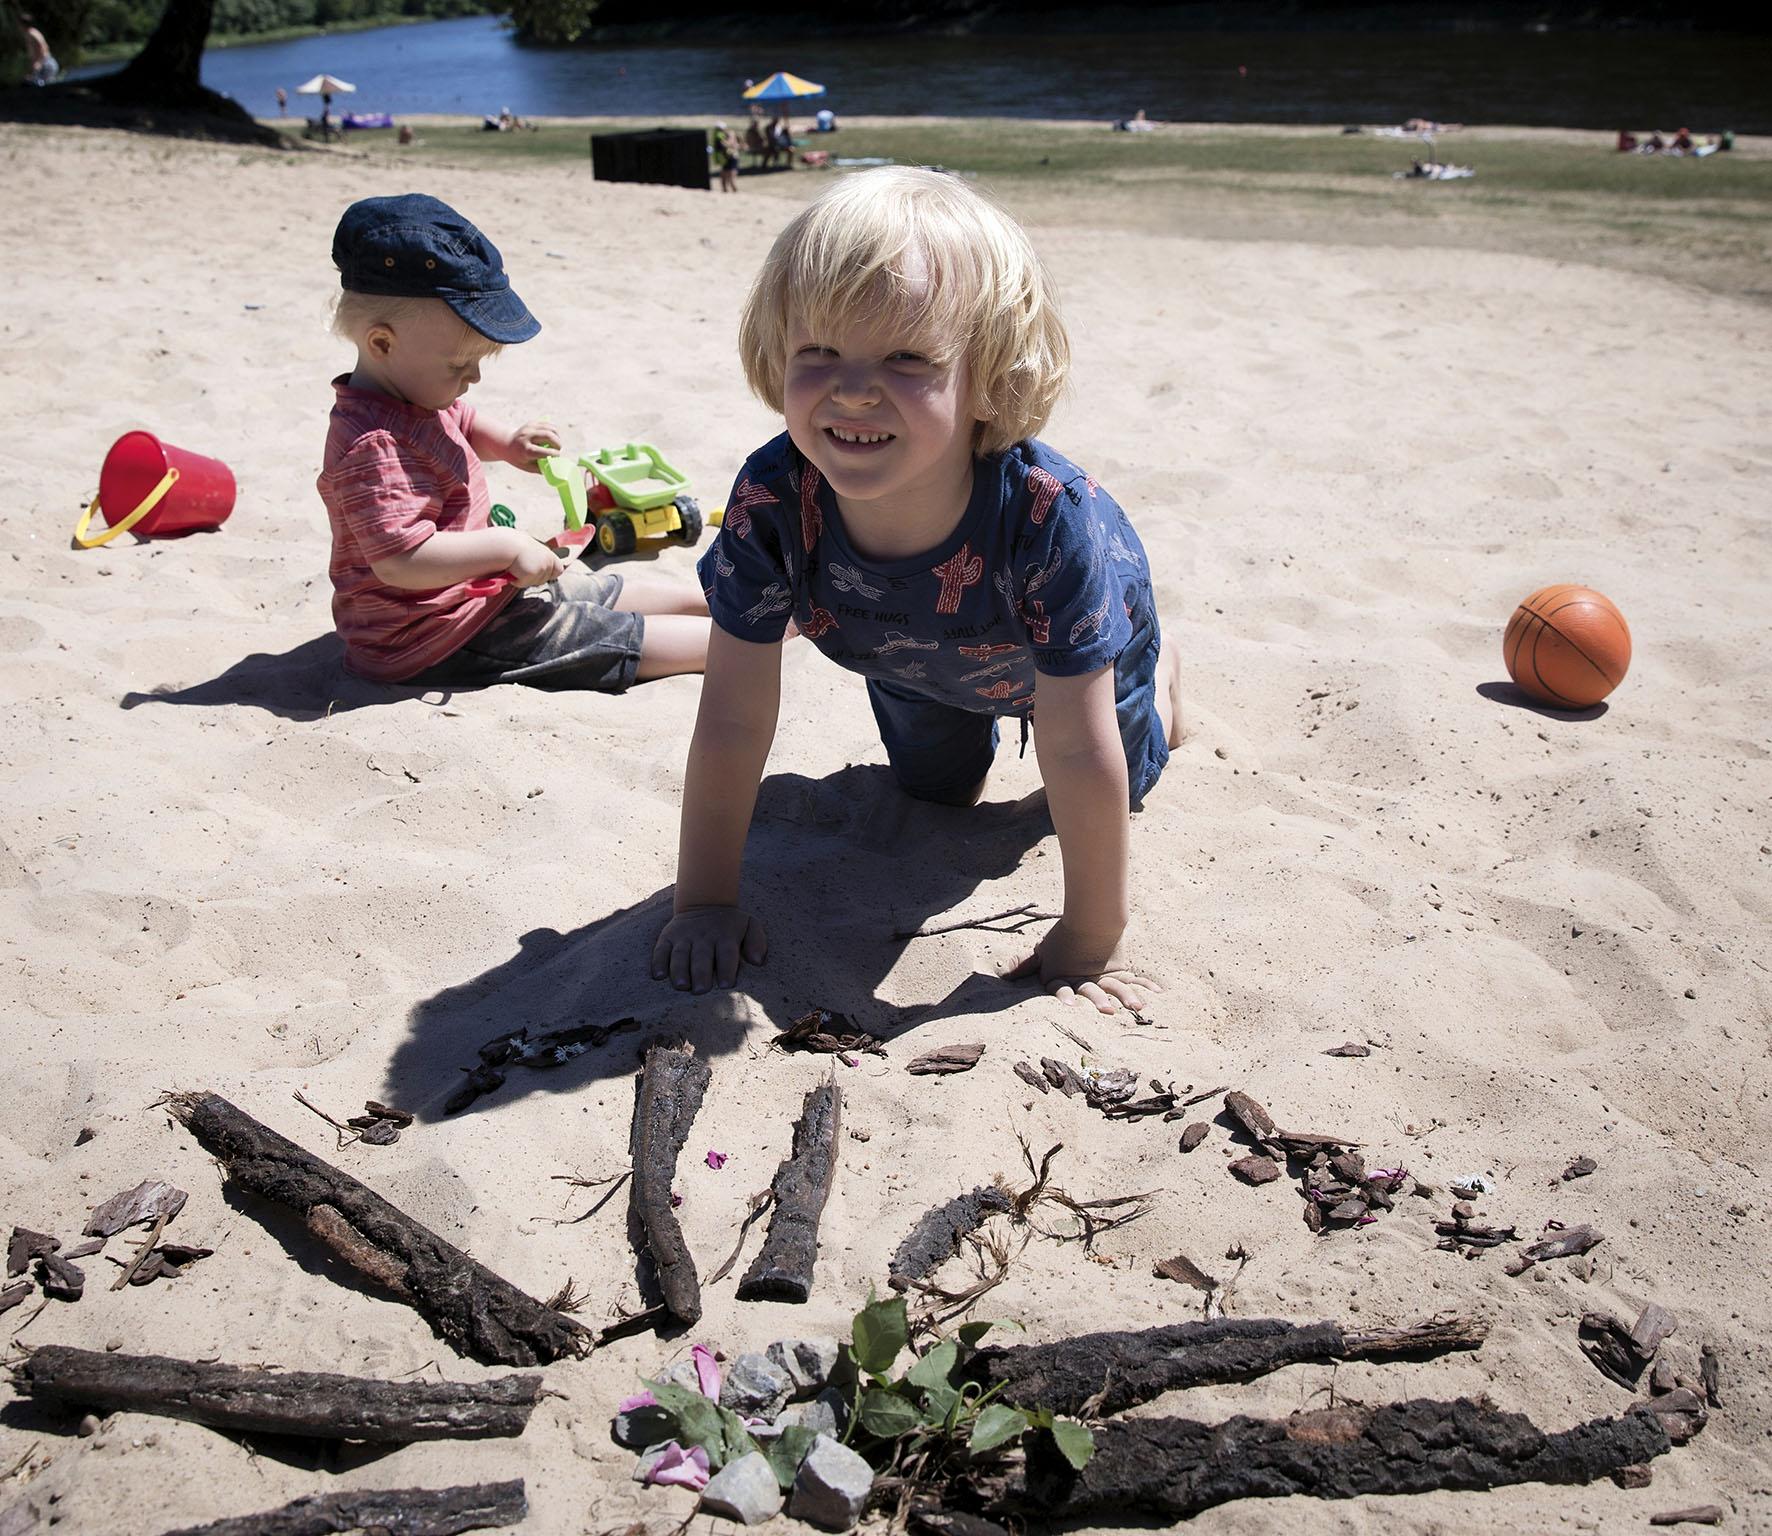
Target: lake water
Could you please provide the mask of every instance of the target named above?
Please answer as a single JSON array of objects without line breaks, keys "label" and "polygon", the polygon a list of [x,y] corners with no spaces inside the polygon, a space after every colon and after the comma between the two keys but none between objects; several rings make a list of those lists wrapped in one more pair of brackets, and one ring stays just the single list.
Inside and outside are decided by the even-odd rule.
[{"label": "lake water", "polygon": [[1142,107],[1157,119],[1308,124],[1393,123],[1418,115],[1453,121],[1601,128],[1689,125],[1696,131],[1772,132],[1772,36],[1566,32],[1366,33],[1194,33],[846,37],[533,48],[519,45],[495,17],[477,17],[209,51],[203,81],[261,116],[275,113],[274,93],[324,70],[358,84],[349,110],[480,116],[508,105],[519,114],[710,118],[738,113],[743,82],[781,68],[828,85],[824,105],[850,113],[1115,119]]}]

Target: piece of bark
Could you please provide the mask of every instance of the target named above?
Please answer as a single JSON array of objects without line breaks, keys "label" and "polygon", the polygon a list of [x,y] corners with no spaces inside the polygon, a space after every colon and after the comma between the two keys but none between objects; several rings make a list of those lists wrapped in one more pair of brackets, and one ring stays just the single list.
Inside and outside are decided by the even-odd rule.
[{"label": "piece of bark", "polygon": [[1277,1180],[1281,1175],[1281,1167],[1273,1158],[1259,1154],[1253,1154],[1227,1164],[1229,1171],[1248,1184],[1259,1185]]},{"label": "piece of bark", "polygon": [[0,1288],[0,1315],[19,1305],[32,1293],[32,1281],[24,1279]]},{"label": "piece of bark", "polygon": [[16,1387],[35,1400],[107,1412],[144,1412],[229,1430],[331,1439],[400,1443],[432,1439],[510,1437],[522,1434],[543,1387],[541,1375],[511,1375],[475,1383],[382,1380],[323,1373],[253,1369],[155,1356],[105,1353],[45,1344],[13,1368]]},{"label": "piece of bark", "polygon": [[1708,1414],[1703,1398],[1690,1388],[1678,1387],[1673,1391],[1633,1406],[1632,1412],[1653,1416],[1674,1445],[1684,1444],[1698,1434],[1708,1423]]},{"label": "piece of bark", "polygon": [[1487,1334],[1482,1324],[1464,1319],[1439,1320],[1414,1328],[1348,1331],[1329,1321],[1299,1325],[1275,1319],[1222,1319],[1169,1325],[1139,1331],[1094,1333],[1043,1344],[982,1349],[968,1364],[968,1376],[987,1387],[1001,1387],[1005,1403],[1078,1415],[1086,1406],[1105,1416],[1180,1388],[1247,1381],[1294,1364],[1353,1359],[1416,1359],[1479,1346]]},{"label": "piece of bark", "polygon": [[1714,1504],[1660,1512],[1649,1516],[1649,1525],[1654,1526],[1670,1526],[1685,1523],[1716,1525],[1722,1521],[1724,1514],[1723,1507]]},{"label": "piece of bark", "polygon": [[1331,1048],[1323,1052],[1324,1056],[1347,1058],[1362,1058],[1370,1056],[1372,1050],[1369,1046],[1350,1041],[1336,1047]]},{"label": "piece of bark", "polygon": [[1700,1379],[1707,1405],[1716,1408],[1724,1406],[1720,1393],[1720,1371],[1719,1358],[1714,1346],[1707,1343],[1701,1347],[1700,1362]]},{"label": "piece of bark", "polygon": [[1045,1076],[1026,1061],[1017,1061],[1012,1069],[1017,1076],[1043,1094],[1049,1094],[1052,1086]]},{"label": "piece of bark", "polygon": [[1208,1294],[1217,1289],[1220,1282],[1208,1275],[1184,1254],[1178,1253],[1172,1257],[1158,1262],[1153,1266],[1155,1276],[1185,1284]]},{"label": "piece of bark", "polygon": [[1197,1147],[1209,1135],[1209,1126],[1204,1122],[1191,1122],[1183,1131],[1179,1143],[1180,1151],[1185,1154]]},{"label": "piece of bark", "polygon": [[1225,1108],[1250,1136],[1259,1143],[1266,1141],[1275,1132],[1275,1123],[1264,1107],[1247,1095],[1238,1090],[1226,1094],[1224,1101]]},{"label": "piece of bark", "polygon": [[1650,1391],[1659,1394],[1673,1391],[1679,1384],[1673,1362],[1663,1355],[1654,1361],[1651,1371]]},{"label": "piece of bark", "polygon": [[630,1225],[651,1259],[660,1295],[671,1315],[686,1325],[700,1320],[702,1306],[697,1271],[672,1207],[672,1188],[677,1162],[711,1078],[710,1070],[687,1042],[652,1044],[645,1053],[642,1072],[636,1080],[636,1100],[630,1140]]},{"label": "piece of bark", "polygon": [[1009,1472],[986,1498],[987,1513],[1025,1511],[1047,1521],[1146,1511],[1177,1521],[1235,1499],[1300,1494],[1329,1498],[1451,1490],[1483,1490],[1519,1483],[1584,1484],[1667,1452],[1668,1438],[1640,1415],[1595,1420],[1547,1435],[1522,1415],[1500,1411],[1485,1402],[1460,1399],[1450,1402],[1412,1400],[1377,1408],[1341,1406],[1270,1421],[1241,1416],[1216,1425],[1175,1418],[1116,1421],[1096,1426],[1094,1453],[1081,1473],[1074,1471],[1045,1436],[1033,1438],[1022,1473]]},{"label": "piece of bark", "polygon": [[926,1536],[1010,1536],[1006,1528],[982,1517],[961,1511],[913,1504],[908,1517],[909,1528]]},{"label": "piece of bark", "polygon": [[1632,1347],[1630,1329],[1608,1313],[1590,1312],[1583,1315],[1579,1327],[1579,1347],[1600,1372],[1626,1389],[1634,1389],[1644,1370],[1644,1360]]},{"label": "piece of bark", "polygon": [[182,1210],[188,1197],[185,1192],[162,1180],[145,1180],[133,1189],[119,1193],[93,1209],[83,1231],[83,1235],[109,1238],[129,1226],[153,1222],[163,1215],[169,1220]]},{"label": "piece of bark", "polygon": [[1584,1155],[1576,1158],[1564,1169],[1560,1177],[1562,1181],[1569,1181],[1590,1175],[1597,1169],[1598,1165],[1595,1159]]},{"label": "piece of bark", "polygon": [[328,1536],[335,1532],[373,1531],[378,1536],[456,1536],[460,1532],[515,1525],[524,1519],[528,1508],[522,1479],[504,1482],[431,1489],[364,1490],[304,1496],[274,1510],[168,1531],[164,1536]]},{"label": "piece of bark", "polygon": [[86,1273],[78,1266],[52,1252],[37,1258],[37,1278],[47,1296],[68,1301],[77,1301],[82,1297]]},{"label": "piece of bark", "polygon": [[506,1074],[498,1068],[483,1063],[466,1071],[463,1081],[444,1103],[443,1110],[446,1115],[455,1114],[471,1105],[480,1097],[490,1093],[502,1086],[506,1079]]},{"label": "piece of bark", "polygon": [[1661,1343],[1677,1330],[1678,1322],[1675,1314],[1657,1304],[1649,1303],[1642,1310],[1629,1332],[1629,1344],[1644,1362],[1653,1359]]},{"label": "piece of bark", "polygon": [[833,1183],[841,1130],[841,1091],[834,1079],[806,1093],[801,1116],[795,1127],[790,1155],[779,1165],[771,1185],[773,1208],[763,1245],[735,1292],[739,1299],[805,1302],[811,1291],[818,1250],[818,1226]]},{"label": "piece of bark", "polygon": [[990,1216],[1010,1210],[1010,1198],[994,1186],[980,1186],[925,1213],[895,1251],[889,1263],[889,1283],[894,1290],[906,1290],[913,1282],[921,1280],[958,1252],[963,1236],[979,1229]]},{"label": "piece of bark", "polygon": [[1604,1240],[1603,1234],[1591,1226],[1583,1224],[1555,1231],[1523,1247],[1520,1256],[1534,1263],[1584,1253]]},{"label": "piece of bark", "polygon": [[814,1009],[791,1022],[787,1029],[772,1037],[771,1044],[785,1051],[809,1051],[835,1055],[848,1066],[856,1065],[851,1053],[869,1053],[882,1056],[886,1054],[883,1042],[870,1034],[853,1031],[846,1016],[828,1009]]},{"label": "piece of bark", "polygon": [[920,1055],[906,1065],[906,1071],[914,1075],[947,1075],[968,1071],[975,1067],[986,1047],[983,1042],[945,1046]]},{"label": "piece of bark", "polygon": [[1066,1064],[1049,1057],[1042,1057],[1040,1063],[1041,1069],[1052,1086],[1056,1088],[1068,1097],[1074,1097],[1080,1094],[1087,1094],[1088,1085],[1080,1075]]},{"label": "piece of bark", "polygon": [[1634,1463],[1615,1469],[1611,1475],[1613,1481],[1618,1487],[1629,1490],[1640,1489],[1651,1485],[1653,1478],[1653,1469],[1646,1464]]},{"label": "piece of bark", "polygon": [[213,1093],[184,1093],[171,1096],[168,1108],[222,1164],[227,1177],[244,1189],[297,1212],[313,1233],[347,1264],[379,1282],[422,1314],[455,1349],[487,1363],[527,1366],[588,1352],[592,1336],[579,1324],[546,1307],[402,1213],[364,1185],[292,1143]]},{"label": "piece of bark", "polygon": [[14,1277],[23,1274],[34,1260],[57,1251],[61,1245],[57,1237],[14,1226],[8,1243],[7,1276]]}]

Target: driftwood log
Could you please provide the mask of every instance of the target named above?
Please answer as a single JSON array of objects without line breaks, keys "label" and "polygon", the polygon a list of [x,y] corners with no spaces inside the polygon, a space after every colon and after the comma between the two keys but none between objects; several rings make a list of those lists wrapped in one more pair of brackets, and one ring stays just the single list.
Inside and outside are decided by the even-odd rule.
[{"label": "driftwood log", "polygon": [[1179,1388],[1247,1381],[1290,1365],[1353,1359],[1420,1358],[1481,1345],[1488,1329],[1469,1319],[1439,1320],[1411,1328],[1354,1332],[1331,1322],[1296,1325],[1277,1319],[1221,1319],[1162,1326],[1140,1331],[1087,1334],[1043,1344],[981,1350],[969,1364],[969,1373],[985,1387],[1001,1386],[1003,1401],[1018,1407],[1045,1407],[1058,1414],[1111,1414]]},{"label": "driftwood log", "polygon": [[1074,1472],[1044,1436],[1031,1447],[1025,1469],[979,1488],[987,1513],[1036,1513],[1042,1521],[1141,1511],[1181,1520],[1237,1498],[1300,1495],[1327,1498],[1449,1490],[1485,1490],[1517,1483],[1585,1484],[1668,1451],[1670,1442],[1653,1415],[1635,1412],[1547,1435],[1522,1415],[1500,1411],[1485,1402],[1460,1399],[1449,1402],[1413,1400],[1377,1408],[1340,1406],[1272,1421],[1239,1416],[1217,1425],[1167,1418],[1109,1422],[1095,1428],[1095,1452],[1081,1473]]},{"label": "driftwood log", "polygon": [[889,1283],[894,1290],[905,1290],[925,1277],[958,1252],[962,1238],[980,1228],[990,1216],[1011,1210],[1011,1197],[993,1186],[980,1186],[926,1212],[894,1252],[889,1263]]},{"label": "driftwood log", "polygon": [[522,1434],[543,1387],[541,1375],[512,1375],[480,1383],[387,1381],[322,1373],[255,1370],[162,1357],[105,1353],[45,1344],[14,1368],[15,1386],[33,1400],[71,1407],[150,1413],[236,1431],[392,1443],[449,1438],[513,1437]]},{"label": "driftwood log", "polygon": [[457,1533],[518,1524],[528,1512],[523,1482],[519,1480],[438,1489],[367,1490],[303,1496],[280,1508],[253,1515],[230,1518],[169,1532],[165,1536],[332,1536],[333,1532],[372,1531],[378,1536],[453,1536]]},{"label": "driftwood log", "polygon": [[841,1128],[841,1091],[834,1078],[806,1094],[801,1117],[795,1127],[790,1155],[779,1166],[770,1187],[774,1206],[763,1246],[736,1290],[739,1299],[805,1302],[809,1297],[818,1250],[818,1226],[834,1179]]},{"label": "driftwood log", "polygon": [[579,1324],[518,1289],[407,1216],[358,1181],[283,1138],[214,1093],[173,1094],[167,1106],[224,1166],[227,1177],[245,1190],[298,1212],[313,1235],[340,1259],[419,1311],[456,1350],[487,1363],[527,1366],[588,1352],[592,1336]]},{"label": "driftwood log", "polygon": [[636,1086],[636,1099],[630,1139],[632,1178],[630,1186],[630,1224],[637,1242],[650,1255],[665,1308],[685,1325],[699,1321],[702,1309],[698,1274],[672,1207],[672,1188],[678,1159],[709,1084],[711,1071],[688,1043],[659,1043],[648,1047]]}]

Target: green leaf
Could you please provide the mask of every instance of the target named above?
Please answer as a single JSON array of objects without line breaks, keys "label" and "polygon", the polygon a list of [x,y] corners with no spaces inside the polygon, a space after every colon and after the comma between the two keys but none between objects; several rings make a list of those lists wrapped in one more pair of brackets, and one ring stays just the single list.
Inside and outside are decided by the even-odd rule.
[{"label": "green leaf", "polygon": [[819,1433],[808,1425],[792,1425],[764,1447],[764,1453],[782,1489],[786,1491],[792,1488],[800,1464]]},{"label": "green leaf", "polygon": [[896,1393],[885,1389],[873,1388],[863,1394],[859,1414],[862,1427],[870,1434],[881,1439],[894,1439],[917,1428],[920,1422],[920,1416],[914,1404]]},{"label": "green leaf", "polygon": [[720,1464],[729,1463],[760,1448],[753,1438],[746,1427],[742,1416],[731,1410],[718,1408],[723,1430],[723,1453]]},{"label": "green leaf", "polygon": [[729,1418],[733,1418],[747,1443],[750,1437],[743,1430],[742,1421],[720,1409],[717,1404],[698,1392],[668,1382],[647,1382],[648,1386],[660,1405],[676,1423],[678,1441],[685,1446],[700,1445],[708,1454],[711,1466],[717,1469],[728,1460]]},{"label": "green leaf", "polygon": [[991,1404],[982,1410],[974,1424],[968,1447],[972,1453],[977,1454],[995,1449],[1015,1439],[1029,1427],[1029,1416],[1020,1410],[1001,1404]]},{"label": "green leaf", "polygon": [[854,1352],[857,1363],[863,1370],[876,1374],[886,1373],[908,1341],[908,1324],[904,1297],[897,1296],[881,1301],[872,1301],[853,1319],[852,1330]]},{"label": "green leaf", "polygon": [[1019,1328],[1019,1324],[1002,1320],[973,1320],[960,1325],[956,1331],[959,1341],[969,1348],[975,1347],[985,1334],[994,1328]]},{"label": "green leaf", "polygon": [[911,1385],[922,1388],[947,1385],[958,1359],[959,1347],[954,1341],[945,1341],[938,1344],[921,1357],[903,1379]]},{"label": "green leaf", "polygon": [[1084,1469],[1094,1452],[1094,1442],[1091,1430],[1080,1422],[1069,1419],[1056,1419],[1050,1427],[1051,1436],[1058,1449],[1073,1469],[1080,1472]]},{"label": "green leaf", "polygon": [[949,1427],[949,1420],[962,1401],[960,1391],[944,1383],[925,1388],[922,1392],[922,1419],[925,1424],[936,1427]]}]

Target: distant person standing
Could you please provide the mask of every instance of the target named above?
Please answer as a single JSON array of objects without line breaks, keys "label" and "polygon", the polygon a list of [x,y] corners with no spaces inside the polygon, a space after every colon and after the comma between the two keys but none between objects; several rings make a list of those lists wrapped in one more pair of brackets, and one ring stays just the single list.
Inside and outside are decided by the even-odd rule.
[{"label": "distant person standing", "polygon": [[275,93],[280,118],[287,115],[287,104],[288,98],[286,89],[278,86]]},{"label": "distant person standing", "polygon": [[737,179],[740,166],[740,154],[738,141],[723,120],[716,123],[713,145],[714,156],[717,163],[722,192],[736,192],[738,188]]},{"label": "distant person standing", "polygon": [[37,86],[52,84],[60,75],[60,66],[52,53],[44,35],[34,23],[34,19],[29,13],[19,12],[18,25],[27,56],[26,83]]}]

